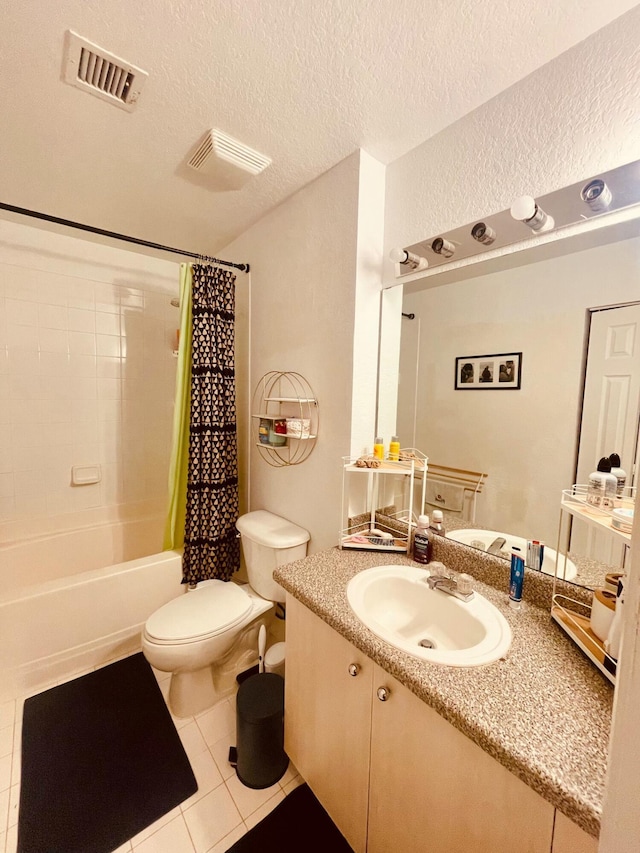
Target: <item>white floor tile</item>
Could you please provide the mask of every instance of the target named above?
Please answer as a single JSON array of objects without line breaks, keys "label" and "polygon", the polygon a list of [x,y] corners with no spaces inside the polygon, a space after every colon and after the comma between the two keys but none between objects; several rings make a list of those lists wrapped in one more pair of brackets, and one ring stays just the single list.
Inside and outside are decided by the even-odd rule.
[{"label": "white floor tile", "polygon": [[113,853],[131,853],[132,849],[131,845],[129,841],[127,841],[127,842],[116,849]]},{"label": "white floor tile", "polygon": [[235,740],[235,708],[229,700],[226,699],[216,705],[211,709],[196,717],[196,721],[208,745],[212,745],[225,736],[230,736],[232,739],[230,743]]},{"label": "white floor tile", "polygon": [[5,849],[6,837],[6,833],[0,831],[0,852],[4,853]]},{"label": "white floor tile", "polygon": [[10,795],[10,789],[0,792],[0,832],[5,833],[8,827],[8,818]]},{"label": "white floor tile", "polygon": [[17,825],[8,829],[6,836],[5,849],[5,853],[17,853],[17,842],[18,838]]},{"label": "white floor tile", "polygon": [[18,823],[20,792],[20,785],[13,785],[9,790],[9,805],[7,827],[12,827]]},{"label": "white floor tile", "polygon": [[178,732],[183,745],[190,762],[203,752],[208,751],[208,747],[196,722],[192,721]]},{"label": "white floor tile", "polygon": [[3,757],[12,753],[13,747],[14,726],[12,724],[1,729],[0,730],[0,757]]},{"label": "white floor tile", "polygon": [[223,782],[223,779],[210,751],[208,749],[190,761],[198,786],[198,790],[189,798],[180,804],[181,810],[184,811]]},{"label": "white floor tile", "polygon": [[4,728],[13,725],[15,717],[15,709],[16,705],[15,700],[10,700],[10,701],[0,704],[0,728]]},{"label": "white floor tile", "polygon": [[272,797],[282,790],[277,783],[274,785],[264,789],[254,789],[246,787],[235,775],[229,779],[225,783],[243,819],[245,819],[268,801]]},{"label": "white floor tile", "polygon": [[136,853],[194,853],[194,848],[184,818],[180,815],[140,844],[133,848]]},{"label": "white floor tile", "polygon": [[195,848],[196,853],[206,853],[209,849],[242,823],[241,815],[237,809],[230,794],[225,785],[221,784],[218,788],[208,794],[184,812],[184,817]]},{"label": "white floor tile", "polygon": [[305,783],[301,776],[299,775],[284,786],[284,791],[285,795],[290,794],[296,788]]},{"label": "white floor tile", "polygon": [[280,790],[265,803],[245,819],[245,823],[248,829],[250,829],[257,825],[262,820],[280,803],[285,799],[285,795],[281,788]]},{"label": "white floor tile", "polygon": [[232,845],[246,834],[247,829],[244,823],[242,823],[220,841],[207,851],[207,853],[226,853]]},{"label": "white floor tile", "polygon": [[235,774],[235,768],[230,765],[228,759],[230,746],[235,745],[233,740],[230,735],[226,735],[210,747],[211,752],[222,776],[226,780]]},{"label": "white floor tile", "polygon": [[6,755],[0,759],[0,792],[1,792],[9,788],[11,784],[11,775],[12,755]]},{"label": "white floor tile", "polygon": [[177,806],[152,824],[130,839],[131,843],[134,848],[139,845],[149,837],[181,814],[179,806]]},{"label": "white floor tile", "polygon": [[290,761],[286,771],[283,776],[279,781],[280,786],[284,788],[292,779],[299,775],[298,771],[291,761]]}]

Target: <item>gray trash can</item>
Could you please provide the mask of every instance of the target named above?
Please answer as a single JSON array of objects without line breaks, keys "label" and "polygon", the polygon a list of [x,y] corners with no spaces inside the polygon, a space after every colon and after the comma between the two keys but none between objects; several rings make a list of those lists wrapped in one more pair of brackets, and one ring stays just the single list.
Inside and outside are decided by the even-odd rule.
[{"label": "gray trash can", "polygon": [[237,731],[237,761],[236,772],[239,779],[245,786],[256,789],[266,788],[276,783],[284,774],[288,765],[288,758],[284,750],[284,679],[275,673],[262,673],[251,676],[241,683],[236,699]]}]

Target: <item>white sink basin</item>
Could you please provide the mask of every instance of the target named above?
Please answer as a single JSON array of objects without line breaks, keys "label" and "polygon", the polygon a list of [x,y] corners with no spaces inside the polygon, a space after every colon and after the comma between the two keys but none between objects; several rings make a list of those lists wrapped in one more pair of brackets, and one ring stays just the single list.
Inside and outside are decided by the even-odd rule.
[{"label": "white sink basin", "polygon": [[347,587],[347,597],[352,610],[361,622],[380,638],[395,647],[423,660],[451,666],[476,666],[490,663],[504,656],[511,645],[511,630],[506,620],[493,604],[477,592],[469,602],[463,602],[440,590],[430,588],[427,582],[428,570],[411,566],[387,565],[364,570],[352,578]]},{"label": "white sink basin", "polygon": [[[497,555],[509,559],[512,547],[518,547],[526,557],[526,539],[497,531],[478,529],[461,529],[447,532],[446,537],[455,541],[486,551],[491,544],[498,538],[506,539],[502,549]],[[554,576],[556,572],[556,562],[557,556],[556,551],[545,546],[542,572],[549,575]],[[571,581],[576,577],[577,569],[575,565],[571,560],[561,557],[559,567],[558,577]]]}]

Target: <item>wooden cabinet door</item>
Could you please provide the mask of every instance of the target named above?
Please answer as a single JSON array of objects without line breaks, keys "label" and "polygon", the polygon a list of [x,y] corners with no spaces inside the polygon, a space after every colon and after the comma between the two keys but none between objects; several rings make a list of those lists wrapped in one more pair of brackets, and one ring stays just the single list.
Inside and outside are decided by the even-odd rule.
[{"label": "wooden cabinet door", "polygon": [[[368,843],[368,853],[425,853],[462,853],[550,853],[555,809],[391,676],[374,664]],[[376,695],[379,686],[389,689],[388,701],[379,701]]]},{"label": "wooden cabinet door", "polygon": [[598,845],[598,840],[590,836],[563,814],[556,810],[556,815],[553,840],[552,853],[597,853]]},{"label": "wooden cabinet door", "polygon": [[[372,662],[297,600],[288,594],[286,614],[287,648],[285,691],[285,750],[326,810],[356,853],[363,853],[366,849],[371,713]],[[348,670],[353,663],[358,667],[357,675],[352,676]]]}]

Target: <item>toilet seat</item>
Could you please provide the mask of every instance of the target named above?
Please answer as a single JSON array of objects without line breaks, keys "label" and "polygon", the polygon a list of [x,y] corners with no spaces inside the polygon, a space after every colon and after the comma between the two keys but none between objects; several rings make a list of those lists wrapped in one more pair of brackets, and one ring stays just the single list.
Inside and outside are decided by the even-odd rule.
[{"label": "toilet seat", "polygon": [[205,583],[202,587],[181,595],[164,605],[148,618],[145,628],[145,635],[152,643],[176,645],[192,643],[219,635],[243,621],[252,608],[252,601],[244,589],[232,582],[213,580]]}]

